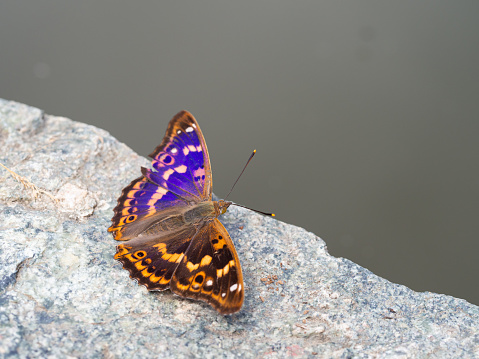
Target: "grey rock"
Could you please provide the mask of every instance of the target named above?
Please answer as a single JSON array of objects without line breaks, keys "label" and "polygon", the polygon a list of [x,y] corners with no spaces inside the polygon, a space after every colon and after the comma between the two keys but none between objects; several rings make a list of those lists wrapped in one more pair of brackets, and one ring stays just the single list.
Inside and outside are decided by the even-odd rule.
[{"label": "grey rock", "polygon": [[[156,293],[137,285],[113,258],[116,243],[107,231],[116,201],[123,187],[139,175],[139,168],[150,163],[103,130],[64,118],[46,115],[40,109],[0,99],[0,162],[14,173],[0,167],[0,357],[158,358],[199,357],[203,358],[310,357],[355,358],[479,357],[479,307],[450,296],[427,292],[419,293],[381,278],[347,259],[330,256],[323,240],[301,228],[236,207],[231,207],[221,219],[234,241],[242,262],[246,291],[245,304],[240,312],[230,316],[221,316],[207,304],[177,297],[168,291]],[[158,133],[158,143],[164,134]]]}]

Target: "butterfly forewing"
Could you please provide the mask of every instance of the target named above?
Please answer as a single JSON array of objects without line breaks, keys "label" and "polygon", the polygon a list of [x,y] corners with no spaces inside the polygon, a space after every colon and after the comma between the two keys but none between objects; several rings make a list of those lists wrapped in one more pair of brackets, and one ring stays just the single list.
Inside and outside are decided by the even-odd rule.
[{"label": "butterfly forewing", "polygon": [[222,314],[230,314],[236,312],[241,308],[244,297],[244,286],[240,263],[235,248],[227,231],[217,218],[212,221],[204,224],[198,231],[191,243],[182,260],[179,264],[172,278],[170,285],[171,290],[179,295],[208,302]]},{"label": "butterfly forewing", "polygon": [[112,219],[112,224],[109,230],[113,235],[116,240],[128,240],[135,237],[148,228],[158,213],[172,207],[187,206],[187,201],[180,198],[164,188],[150,182],[144,177],[139,177],[130,183],[127,187],[123,189],[122,194],[118,199],[118,203],[114,210],[114,216]]},{"label": "butterfly forewing", "polygon": [[188,111],[181,111],[170,122],[163,141],[149,156],[153,158],[152,165],[157,170],[142,169],[143,177],[138,178],[124,189],[114,210],[115,215],[112,220],[112,225],[109,229],[117,240],[127,240],[138,234],[141,229],[145,229],[152,223],[145,223],[146,218],[152,219],[151,216],[160,211],[169,207],[186,205],[190,202],[197,202],[211,199],[211,193],[212,179],[210,162],[206,145],[199,126],[193,116]]},{"label": "butterfly forewing", "polygon": [[210,161],[205,141],[198,124],[192,115],[186,111],[181,111],[171,120],[162,143],[149,155],[153,160],[152,164],[155,169],[164,176],[169,176],[168,180],[172,181],[177,180],[176,186],[180,182],[180,188],[193,194],[203,200],[211,199],[212,189],[212,179]]}]

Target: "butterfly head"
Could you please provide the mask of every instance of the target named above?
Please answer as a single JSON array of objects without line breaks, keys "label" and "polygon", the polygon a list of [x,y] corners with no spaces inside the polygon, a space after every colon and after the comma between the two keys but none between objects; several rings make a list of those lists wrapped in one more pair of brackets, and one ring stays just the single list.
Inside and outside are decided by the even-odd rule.
[{"label": "butterfly head", "polygon": [[216,215],[217,216],[224,214],[232,203],[232,202],[221,200],[214,202],[215,209]]}]

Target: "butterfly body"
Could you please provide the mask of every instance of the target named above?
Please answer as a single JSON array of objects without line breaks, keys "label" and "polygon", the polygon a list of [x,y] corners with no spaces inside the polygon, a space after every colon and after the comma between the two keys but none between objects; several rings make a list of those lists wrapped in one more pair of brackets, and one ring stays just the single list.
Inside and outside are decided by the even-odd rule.
[{"label": "butterfly body", "polygon": [[227,231],[218,219],[232,203],[222,200],[212,201],[212,180],[211,167],[205,140],[194,117],[186,111],[182,111],[171,120],[162,142],[151,155],[153,170],[141,168],[143,176],[136,179],[124,188],[115,208],[111,226],[108,230],[113,233],[114,239],[125,242],[117,246],[115,257],[138,283],[145,286],[150,290],[160,290],[171,289],[174,293],[184,297],[206,301],[223,314],[230,314],[236,312],[241,308],[244,297],[244,287],[240,263],[233,243]]}]

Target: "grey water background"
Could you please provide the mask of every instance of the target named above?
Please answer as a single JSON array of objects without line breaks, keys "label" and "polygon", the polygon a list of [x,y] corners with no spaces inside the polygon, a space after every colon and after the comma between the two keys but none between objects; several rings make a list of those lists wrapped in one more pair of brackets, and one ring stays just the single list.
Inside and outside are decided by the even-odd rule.
[{"label": "grey water background", "polygon": [[160,2],[88,1],[74,2],[37,0],[0,2],[0,97],[38,106],[50,114],[61,115],[105,129],[142,155],[150,153],[161,140],[169,120],[180,109],[189,109],[198,120],[208,143],[214,175],[214,193],[224,197],[253,149],[259,152],[229,198],[245,206],[277,213],[278,219],[306,228],[324,239],[332,255],[349,258],[383,277],[419,291],[446,293],[479,304],[479,238],[479,1],[246,1]]}]

